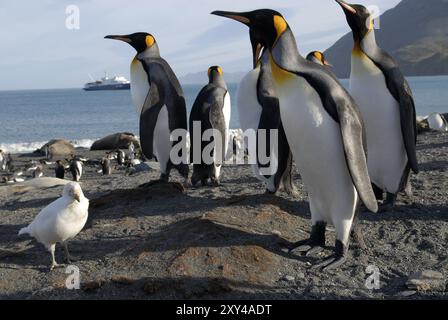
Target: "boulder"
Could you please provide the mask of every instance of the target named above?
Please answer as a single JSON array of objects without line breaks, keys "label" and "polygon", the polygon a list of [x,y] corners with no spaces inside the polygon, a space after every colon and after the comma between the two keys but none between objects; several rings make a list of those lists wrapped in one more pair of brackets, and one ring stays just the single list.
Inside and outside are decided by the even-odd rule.
[{"label": "boulder", "polygon": [[47,159],[52,160],[65,158],[75,154],[75,149],[72,143],[66,140],[62,139],[55,139],[50,141],[39,149],[36,152],[47,156]]},{"label": "boulder", "polygon": [[118,133],[107,136],[97,141],[95,141],[91,147],[91,151],[104,150],[127,149],[132,142],[136,148],[140,148],[140,144],[138,139],[134,134],[125,132],[123,133]]}]

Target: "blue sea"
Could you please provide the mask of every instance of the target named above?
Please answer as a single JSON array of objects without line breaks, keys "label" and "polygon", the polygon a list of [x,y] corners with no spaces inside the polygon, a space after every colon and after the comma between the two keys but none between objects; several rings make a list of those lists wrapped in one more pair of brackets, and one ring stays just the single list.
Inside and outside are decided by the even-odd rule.
[{"label": "blue sea", "polygon": [[[51,139],[62,138],[72,141],[76,146],[85,147],[90,147],[93,141],[112,133],[128,131],[138,134],[138,125],[139,119],[132,106],[130,91],[106,91],[86,92],[80,89],[60,89],[57,90],[0,91],[0,148],[11,153],[32,151],[40,147]],[[418,115],[428,115],[434,112],[448,113],[448,75],[438,77],[412,77],[408,79],[414,93]],[[239,129],[239,121],[235,103],[237,88],[237,84],[230,84],[229,88],[232,98],[232,110],[231,129]],[[184,90],[189,110],[202,86],[196,85],[184,85]],[[348,86],[348,80],[342,80],[343,85]]]}]

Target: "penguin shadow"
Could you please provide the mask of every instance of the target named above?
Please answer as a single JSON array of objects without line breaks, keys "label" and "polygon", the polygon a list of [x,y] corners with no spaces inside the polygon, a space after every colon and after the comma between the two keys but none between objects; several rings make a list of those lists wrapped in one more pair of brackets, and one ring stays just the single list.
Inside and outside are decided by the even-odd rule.
[{"label": "penguin shadow", "polygon": [[42,198],[26,200],[23,201],[19,200],[10,201],[5,203],[3,207],[4,210],[9,211],[15,211],[18,209],[16,208],[24,209],[36,209],[36,215],[41,210],[35,208],[42,208],[48,205],[59,198],[60,196],[61,195],[56,195],[58,196],[52,197]]},{"label": "penguin shadow", "polygon": [[[260,299],[266,299],[267,295],[271,299],[278,299],[285,298],[282,293],[271,292],[282,287],[270,286],[254,283],[247,281],[242,281],[234,280],[222,277],[183,277],[156,277],[144,278],[137,280],[139,287],[143,287],[146,294],[152,299],[194,299],[202,298],[211,299],[215,298],[224,299],[243,299],[247,300]],[[261,292],[255,292],[256,290]]]},{"label": "penguin shadow", "polygon": [[433,143],[429,144],[417,145],[417,151],[430,150],[439,149],[448,147],[448,142],[444,143]]},{"label": "penguin shadow", "polygon": [[424,172],[437,171],[443,172],[448,170],[448,161],[430,161],[432,162],[423,163],[419,164],[419,166],[420,170]]},{"label": "penguin shadow", "polygon": [[[129,196],[133,191],[128,191],[119,197],[115,194],[106,194],[91,200],[91,205],[89,211],[89,219],[87,225],[89,228],[95,219],[108,219],[115,220],[129,217],[189,214],[201,212],[206,213],[219,208],[223,208],[235,206],[274,205],[287,212],[293,215],[305,218],[310,218],[309,206],[307,202],[299,200],[295,201],[279,196],[262,193],[247,195],[238,195],[227,197],[220,197],[221,191],[216,192],[212,189],[203,189],[203,196],[190,195],[187,189],[184,193],[176,191],[169,196],[162,196],[148,192],[143,189],[134,189],[142,194],[133,194],[131,199]],[[219,197],[210,197],[215,194]],[[167,206],[167,202],[172,204]],[[127,215],[122,213],[127,211]]]},{"label": "penguin shadow", "polygon": [[380,213],[371,213],[364,210],[361,211],[360,220],[363,221],[377,222],[380,221],[395,221],[418,220],[424,221],[437,220],[441,221],[448,222],[448,215],[446,214],[448,211],[448,205],[432,205],[410,204],[397,204],[394,208],[386,212]]},{"label": "penguin shadow", "polygon": [[151,234],[139,245],[126,254],[133,255],[137,255],[143,252],[158,252],[181,251],[190,248],[213,248],[233,247],[243,246],[241,247],[253,246],[260,247],[274,254],[290,259],[295,257],[284,250],[293,243],[277,235],[271,234],[261,234],[253,233],[230,226],[205,218],[196,217],[187,219],[173,223],[162,230]]}]

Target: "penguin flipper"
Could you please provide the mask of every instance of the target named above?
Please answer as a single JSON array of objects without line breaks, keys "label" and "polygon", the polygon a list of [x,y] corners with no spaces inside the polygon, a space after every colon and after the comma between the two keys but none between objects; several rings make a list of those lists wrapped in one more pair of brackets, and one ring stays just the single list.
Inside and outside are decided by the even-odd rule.
[{"label": "penguin flipper", "polygon": [[412,92],[408,83],[405,78],[403,81],[403,90],[400,90],[400,96],[399,100],[400,106],[400,117],[401,127],[404,143],[408,158],[409,165],[413,172],[417,174],[419,171],[418,162],[416,153],[417,131],[416,117],[415,104],[413,97]]},{"label": "penguin flipper", "polygon": [[360,197],[364,204],[371,212],[378,212],[378,204],[371,185],[370,177],[368,172],[367,159],[363,137],[365,136],[363,126],[362,118],[355,112],[353,112],[352,106],[347,103],[344,107],[338,107],[338,113],[342,137],[346,160],[353,182]]},{"label": "penguin flipper", "polygon": [[227,91],[221,88],[215,88],[213,93],[214,97],[213,101],[210,105],[210,110],[209,119],[211,124],[214,129],[219,131],[223,140],[221,144],[221,157],[217,158],[217,155],[215,155],[215,161],[217,160],[220,165],[224,163],[226,146],[225,144],[226,140],[226,136],[228,131],[227,125],[226,125],[223,111],[224,101],[225,96],[227,93]]},{"label": "penguin flipper", "polygon": [[158,92],[156,85],[152,85],[145,100],[140,116],[140,134],[141,146],[144,156],[149,159],[153,158],[154,154],[153,146],[154,132],[157,122],[159,113],[163,105]]}]

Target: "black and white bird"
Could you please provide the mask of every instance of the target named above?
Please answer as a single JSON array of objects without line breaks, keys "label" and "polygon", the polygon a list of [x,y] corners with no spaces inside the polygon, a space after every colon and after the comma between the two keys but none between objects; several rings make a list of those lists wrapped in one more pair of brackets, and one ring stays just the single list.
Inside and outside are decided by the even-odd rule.
[{"label": "black and white bird", "polygon": [[331,223],[336,229],[336,241],[333,255],[314,267],[328,269],[338,268],[346,260],[351,233],[356,226],[356,220],[361,200],[369,210],[376,212],[378,208],[368,172],[364,125],[357,104],[332,73],[325,67],[313,62],[308,61],[300,55],[294,34],[281,14],[273,10],[264,9],[250,12],[235,12],[215,11],[213,14],[239,21],[249,27],[254,54],[258,51],[257,46],[264,48],[266,53],[260,63],[269,65],[270,71],[279,101],[280,115],[291,150],[309,196],[310,208],[312,220],[312,229],[310,237],[291,246],[291,251],[296,249],[307,256],[323,250],[327,223]]},{"label": "black and white bird", "polygon": [[111,162],[108,156],[105,156],[101,161],[102,174],[105,175],[111,175],[112,173],[112,169]]},{"label": "black and white bird", "polygon": [[70,165],[69,169],[72,175],[73,179],[73,181],[79,182],[82,176],[83,170],[83,165],[82,161],[78,158],[74,156],[70,162]]},{"label": "black and white bird", "polygon": [[[140,117],[140,136],[142,152],[147,159],[157,158],[161,170],[160,181],[168,182],[171,169],[176,169],[187,181],[189,172],[188,159],[186,152],[182,153],[179,163],[173,163],[171,156],[172,149],[178,147],[186,151],[187,113],[183,90],[175,74],[169,64],[161,57],[158,44],[153,35],[145,32],[140,32],[127,35],[109,35],[104,38],[122,41],[133,47],[137,53],[131,63],[131,93],[134,105]],[[182,136],[176,137],[172,136],[173,131],[182,132]]]},{"label": "black and white bird", "polygon": [[395,60],[377,44],[375,36],[374,19],[370,11],[362,5],[353,5],[341,0],[336,0],[342,8],[352,32],[354,43],[351,58],[350,93],[358,104],[364,120],[367,136],[369,174],[378,200],[382,200],[385,192],[387,196],[381,207],[381,211],[389,210],[394,206],[398,193],[404,190],[408,182],[411,170],[415,173],[419,172],[416,150],[417,135],[416,112],[412,91]]},{"label": "black and white bird", "polygon": [[56,162],[55,173],[56,178],[63,179],[65,178],[65,166],[63,165],[61,160],[57,160]]}]

